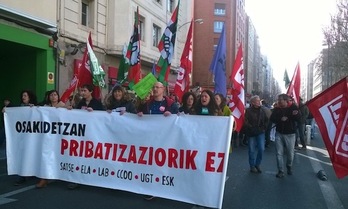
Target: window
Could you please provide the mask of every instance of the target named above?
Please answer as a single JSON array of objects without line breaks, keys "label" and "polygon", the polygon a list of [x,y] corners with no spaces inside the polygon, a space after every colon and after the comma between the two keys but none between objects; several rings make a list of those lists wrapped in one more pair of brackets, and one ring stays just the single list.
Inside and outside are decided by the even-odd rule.
[{"label": "window", "polygon": [[82,0],[81,5],[81,25],[83,25],[87,27],[93,28],[94,18],[94,1],[92,0]]},{"label": "window", "polygon": [[159,43],[160,35],[160,31],[161,31],[160,27],[154,24],[153,27],[153,43],[152,45],[156,47],[157,47],[158,43]]},{"label": "window", "polygon": [[156,0],[157,3],[161,4],[161,0]]},{"label": "window", "polygon": [[145,35],[144,37],[145,31],[145,18],[139,15],[139,28],[140,40],[145,41]]},{"label": "window", "polygon": [[221,4],[217,3],[215,5],[214,11],[214,15],[223,16],[226,14],[225,4]]},{"label": "window", "polygon": [[174,10],[174,0],[167,0],[167,11],[171,12],[171,14]]},{"label": "window", "polygon": [[81,24],[85,26],[87,26],[88,12],[88,4],[87,4],[84,2],[82,2],[82,9],[81,20]]},{"label": "window", "polygon": [[215,51],[217,48],[219,42],[219,38],[214,38],[213,42],[214,40],[213,50]]},{"label": "window", "polygon": [[214,32],[217,33],[221,33],[223,28],[224,22],[220,21],[214,21]]}]

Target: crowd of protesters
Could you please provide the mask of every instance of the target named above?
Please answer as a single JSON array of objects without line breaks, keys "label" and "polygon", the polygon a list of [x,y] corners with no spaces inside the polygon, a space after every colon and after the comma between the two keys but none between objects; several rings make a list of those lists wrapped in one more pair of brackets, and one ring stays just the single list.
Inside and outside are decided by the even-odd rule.
[{"label": "crowd of protesters", "polygon": [[[178,98],[174,93],[167,97],[168,89],[162,83],[156,82],[153,87],[151,92],[143,99],[135,99],[122,85],[117,85],[101,100],[92,97],[94,85],[83,85],[77,94],[72,95],[66,103],[61,102],[58,90],[47,91],[43,100],[39,103],[36,96],[32,91],[26,90],[22,91],[20,95],[20,106],[42,106],[58,108],[77,109],[83,109],[87,112],[96,111],[119,112],[120,115],[126,114],[136,114],[140,117],[145,114],[161,114],[168,116],[175,114],[203,115],[212,116],[231,116],[231,111],[228,105],[229,101],[225,96],[219,93],[215,94],[210,89],[205,89],[200,92],[187,92],[183,94],[182,98]],[[294,149],[299,149],[306,150],[306,145],[304,137],[305,125],[308,120],[309,113],[308,109],[301,99],[301,104],[296,104],[292,103],[292,98],[285,94],[280,94],[276,102],[270,108],[259,96],[255,95],[251,97],[245,111],[243,129],[239,132],[233,131],[231,143],[233,147],[248,146],[249,167],[251,173],[262,173],[261,166],[263,152],[273,141],[275,145],[275,153],[278,172],[276,178],[283,178],[286,166],[288,176],[293,174],[292,164],[294,156]],[[42,188],[46,187],[49,181],[46,179],[41,179],[35,187]],[[6,107],[13,107],[10,100],[6,98],[2,111],[4,114]],[[26,177],[19,177],[14,185],[20,185],[26,182]],[[0,143],[4,142],[5,136],[4,127],[0,130]],[[74,189],[79,185],[74,183],[70,183],[67,188]],[[285,167],[283,156],[287,156]],[[302,146],[300,149],[298,145],[298,138]],[[144,197],[149,200],[153,198],[152,196]]]}]

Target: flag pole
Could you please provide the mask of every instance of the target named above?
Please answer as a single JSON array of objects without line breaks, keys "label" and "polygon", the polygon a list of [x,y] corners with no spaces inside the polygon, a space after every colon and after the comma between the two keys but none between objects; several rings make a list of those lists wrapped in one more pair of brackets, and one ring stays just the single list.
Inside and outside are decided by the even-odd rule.
[{"label": "flag pole", "polygon": [[75,102],[76,95],[77,89],[79,85],[79,79],[77,79],[75,90],[74,89],[72,101],[74,103],[74,107],[76,105]]}]

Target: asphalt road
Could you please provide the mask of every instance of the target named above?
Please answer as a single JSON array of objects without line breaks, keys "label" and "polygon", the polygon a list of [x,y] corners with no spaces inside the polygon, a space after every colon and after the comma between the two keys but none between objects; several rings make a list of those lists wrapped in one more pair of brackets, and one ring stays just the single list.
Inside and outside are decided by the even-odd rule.
[{"label": "asphalt road", "polygon": [[[293,175],[279,179],[275,177],[277,171],[274,144],[265,150],[264,157],[261,167],[263,174],[254,174],[249,172],[247,148],[243,147],[234,148],[229,157],[229,163],[223,205],[223,209],[231,209],[235,208],[242,209],[306,209],[341,209],[348,208],[348,177],[341,179],[337,179],[322,140],[317,133],[306,151],[296,151],[294,162]],[[44,189],[35,189],[35,184],[39,181],[35,178],[31,178],[22,186],[13,186],[17,176],[8,176],[4,145],[0,150],[0,209],[7,209],[76,209],[148,209],[193,209],[201,207],[190,204],[159,198],[148,201],[144,200],[142,195],[121,191],[81,185],[76,191],[67,189],[67,182],[59,181],[52,182]],[[321,181],[315,175],[321,169],[325,170],[329,181]]]}]

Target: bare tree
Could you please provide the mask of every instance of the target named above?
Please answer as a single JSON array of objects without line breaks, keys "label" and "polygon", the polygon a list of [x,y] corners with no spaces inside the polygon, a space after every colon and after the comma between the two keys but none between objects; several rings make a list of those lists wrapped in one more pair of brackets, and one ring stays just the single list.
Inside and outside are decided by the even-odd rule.
[{"label": "bare tree", "polygon": [[331,86],[334,83],[348,74],[348,0],[341,0],[337,5],[337,13],[331,16],[331,22],[329,26],[323,29],[324,37],[323,44],[327,46],[327,49],[323,50],[321,55],[319,58],[319,68],[322,69],[322,75],[328,79],[327,87]]}]

